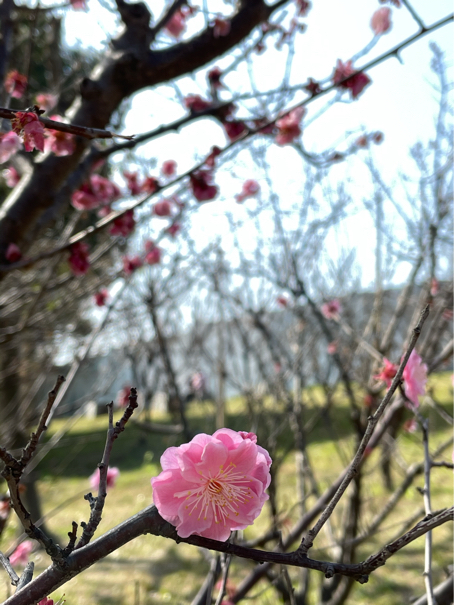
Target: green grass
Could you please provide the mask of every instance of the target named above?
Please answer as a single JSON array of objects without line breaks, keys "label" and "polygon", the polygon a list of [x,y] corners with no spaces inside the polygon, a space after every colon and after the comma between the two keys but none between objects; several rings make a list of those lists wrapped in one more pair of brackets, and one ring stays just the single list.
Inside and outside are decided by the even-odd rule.
[{"label": "green grass", "polygon": [[[64,591],[68,605],[123,604],[157,605],[161,603],[189,604],[206,576],[208,565],[201,551],[193,547],[150,536],[144,536],[128,544],[74,579],[53,595],[58,598]],[[107,416],[92,420],[80,419],[39,465],[39,485],[45,513],[49,513],[48,526],[64,543],[72,521],[87,520],[89,509],[82,495],[89,490],[88,478],[100,460],[106,435]],[[110,490],[98,535],[123,521],[150,503],[152,499],[150,478],[160,472],[159,458],[165,448],[181,443],[181,437],[148,433],[132,423],[114,444],[110,466],[118,466],[121,471],[116,487]],[[399,605],[424,592],[423,576],[424,538],[420,538],[397,554],[364,585],[357,584],[347,603],[358,605]],[[328,417],[319,419],[308,435],[308,449],[321,491],[331,484],[343,467],[342,459],[349,459],[353,450],[350,414],[341,389],[333,394],[333,404]],[[422,498],[415,486],[422,486],[423,478],[419,476],[380,531],[360,547],[357,557],[365,558],[398,535],[401,523],[422,505]],[[278,503],[283,536],[298,518],[294,453],[290,451],[286,454],[276,480],[278,484]],[[380,451],[374,451],[365,464],[363,485],[365,504],[362,526],[383,507],[389,495],[384,487],[379,466]],[[405,471],[400,467],[422,460],[421,434],[401,433],[398,438],[398,455],[393,462],[393,476],[397,485]],[[434,530],[434,583],[444,580],[444,569],[452,560],[451,527],[447,525]],[[432,508],[436,510],[452,504],[451,471],[435,467],[432,472]],[[284,407],[270,400],[266,401],[257,417],[259,442],[264,444],[268,434],[285,420]],[[214,432],[214,410],[211,404],[194,402],[187,411],[193,431]],[[451,434],[452,430],[429,405],[423,405],[422,412],[430,421],[430,447],[432,451]],[[239,397],[228,401],[226,426],[238,430],[248,430],[250,426],[245,404]],[[431,377],[432,397],[451,414],[452,390],[450,376],[446,374]],[[250,605],[271,605],[277,602],[276,591],[262,582],[251,591]],[[306,418],[310,419],[324,399],[321,389],[315,387],[305,393]],[[231,567],[231,579],[236,584],[248,574],[253,565],[243,560],[233,560]],[[314,558],[329,559],[329,538],[322,530],[311,553]],[[269,511],[266,506],[255,525],[244,531],[247,538],[257,536],[269,527]],[[290,429],[286,428],[277,437],[277,451],[283,456],[292,440]],[[6,551],[18,532],[15,523],[10,522],[2,538],[2,549]],[[46,568],[50,561],[45,553],[38,551],[32,555],[38,572]],[[317,588],[322,578],[315,571],[312,576],[313,593],[311,603],[317,603]],[[64,427],[66,420],[55,420],[49,429],[47,439]],[[336,536],[343,521],[341,513],[332,517],[332,531]],[[0,587],[0,597],[7,597],[6,574]],[[153,417],[154,422],[170,422],[169,417]],[[297,582],[298,570],[290,569],[290,575]],[[449,448],[443,459],[449,460],[451,455]],[[345,510],[341,501],[339,513]],[[308,506],[315,500],[311,497]]]}]

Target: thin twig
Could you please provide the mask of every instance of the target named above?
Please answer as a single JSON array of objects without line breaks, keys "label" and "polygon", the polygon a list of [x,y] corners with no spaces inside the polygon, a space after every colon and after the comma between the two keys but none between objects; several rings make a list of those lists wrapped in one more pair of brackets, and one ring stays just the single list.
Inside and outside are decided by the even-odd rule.
[{"label": "thin twig", "polygon": [[[431,504],[430,482],[431,460],[429,449],[429,435],[428,420],[420,415],[419,410],[415,410],[415,414],[421,426],[423,436],[424,458],[424,479],[423,498],[426,517],[432,515]],[[425,583],[428,605],[434,605],[433,583],[432,576],[432,533],[430,530],[425,537],[425,555],[424,570],[423,574]]]},{"label": "thin twig", "polygon": [[226,588],[228,577],[229,569],[231,561],[231,556],[227,555],[222,563],[221,562],[222,568],[222,581],[220,590],[218,595],[216,599],[215,605],[221,605],[223,598],[226,593]]},{"label": "thin twig", "polygon": [[[96,138],[108,139],[116,137],[128,140],[132,140],[134,135],[121,135],[107,130],[88,127],[73,124],[69,124],[49,119],[38,115],[38,120],[42,123],[45,128],[68,133],[90,139],[98,139]],[[12,120],[16,118],[19,110],[13,110],[6,108],[0,107],[0,118]],[[33,108],[32,110],[23,110],[32,113],[36,113]]]},{"label": "thin twig", "polygon": [[46,423],[49,417],[53,405],[56,399],[61,386],[66,379],[61,375],[59,375],[54,387],[48,394],[48,398],[46,406],[41,415],[36,432],[32,432],[29,441],[24,449],[21,457],[19,463],[24,469],[34,454],[40,438],[43,433],[47,428]]},{"label": "thin twig", "polygon": [[1,551],[0,553],[0,562],[10,577],[11,581],[11,584],[15,586],[17,585],[19,581],[19,577],[18,576],[12,567],[9,558],[5,556]]},{"label": "thin twig", "polygon": [[[14,263],[0,265],[0,272],[6,272],[27,267],[32,265],[39,261],[52,256],[111,224],[115,220],[129,211],[142,205],[155,195],[164,189],[174,185],[204,166],[205,159],[197,165],[164,186],[158,187],[153,194],[148,195],[120,211],[114,212],[103,218],[93,225],[73,236],[65,246],[58,246],[29,259],[23,259]],[[380,56],[368,63],[340,82],[330,85],[308,98],[283,112],[280,117],[288,114],[296,108],[305,106],[320,96],[332,91],[356,75],[381,63],[391,57],[398,56],[399,52],[417,40],[421,35],[435,30],[445,25],[454,19],[454,15],[450,15],[432,25],[423,32],[419,32]],[[252,136],[260,132],[266,127],[275,123],[275,118],[257,128],[246,128],[242,135],[221,150],[221,154],[225,153],[238,144],[244,142]]]},{"label": "thin twig", "polygon": [[34,568],[34,562],[28,562],[26,565],[22,574],[16,588],[16,592],[18,592],[25,586],[30,583],[33,578]]},{"label": "thin twig", "polygon": [[102,517],[102,513],[107,495],[107,477],[108,469],[112,448],[114,442],[124,430],[127,422],[137,407],[137,390],[131,387],[129,398],[129,403],[124,412],[123,416],[114,426],[113,421],[113,401],[107,405],[108,410],[109,424],[104,452],[102,460],[98,466],[100,475],[98,491],[98,495],[95,499],[89,494],[84,498],[89,500],[91,509],[90,518],[87,524],[83,525],[83,533],[76,546],[75,550],[79,549],[89,543],[101,521]]},{"label": "thin twig", "polygon": [[413,330],[413,334],[409,345],[390,388],[373,416],[369,417],[367,426],[364,434],[355,456],[340,486],[315,525],[303,538],[299,549],[301,556],[307,556],[307,553],[313,544],[313,541],[331,515],[339,501],[354,477],[357,475],[360,462],[377,423],[387,406],[399,385],[401,381],[404,369],[419,337],[423,325],[429,314],[429,305],[426,305],[420,316],[418,323]]}]

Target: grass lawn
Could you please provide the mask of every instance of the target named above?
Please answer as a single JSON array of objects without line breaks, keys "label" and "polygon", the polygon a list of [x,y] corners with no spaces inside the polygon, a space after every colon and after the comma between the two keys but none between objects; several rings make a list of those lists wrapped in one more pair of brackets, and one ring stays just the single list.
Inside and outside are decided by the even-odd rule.
[{"label": "grass lawn", "polygon": [[[144,536],[128,544],[71,581],[52,596],[57,599],[64,592],[68,605],[127,605],[189,604],[203,581],[209,566],[203,551],[194,547],[151,536]],[[66,544],[72,521],[88,520],[89,507],[82,495],[90,490],[88,479],[101,458],[107,426],[107,415],[93,420],[81,419],[67,431],[58,444],[39,464],[39,486],[49,528]],[[160,472],[159,458],[165,448],[182,443],[180,437],[146,432],[132,423],[114,444],[111,465],[119,467],[121,473],[114,489],[110,490],[98,535],[123,521],[149,504],[152,499],[150,478]],[[347,602],[356,605],[400,605],[423,593],[424,538],[420,538],[398,553],[364,585],[357,585]],[[308,451],[321,491],[331,484],[351,455],[353,444],[347,405],[340,391],[335,393],[329,416],[320,416],[308,435]],[[292,438],[288,428],[278,435],[278,451],[286,454],[277,478],[279,511],[283,521],[282,530],[284,535],[297,519],[295,461],[294,452],[286,449]],[[421,493],[415,488],[423,486],[423,477],[419,476],[376,535],[364,542],[357,555],[362,560],[399,535],[401,524],[423,505]],[[363,482],[364,510],[361,528],[381,509],[389,496],[384,486],[380,469],[380,450],[372,452],[366,463]],[[392,468],[395,485],[399,484],[407,466],[422,459],[422,440],[420,432],[399,434]],[[445,579],[444,570],[452,560],[452,525],[446,524],[433,532],[434,584]],[[437,510],[452,505],[452,472],[445,468],[433,468],[432,473],[432,509]],[[431,452],[452,434],[452,429],[431,406],[426,403],[420,408],[423,415],[429,417]],[[193,402],[187,414],[194,431],[214,432],[214,409],[210,404]],[[434,399],[452,416],[452,390],[450,374],[431,376],[430,383]],[[270,427],[278,427],[286,417],[283,409],[269,400],[258,417],[259,444]],[[236,430],[250,430],[246,408],[243,400],[235,399],[227,403],[227,426]],[[276,591],[264,582],[253,588],[248,601],[252,605],[273,605],[277,602]],[[310,553],[313,558],[329,559],[332,545],[329,535],[323,530]],[[236,584],[252,570],[253,564],[243,560],[232,560],[231,581]],[[266,506],[255,524],[244,532],[248,539],[259,535],[269,526],[269,511]],[[6,552],[17,535],[17,527],[12,519],[3,534],[1,549]],[[308,395],[307,420],[317,413],[317,401],[321,401],[321,392],[315,388]],[[49,565],[49,558],[40,550],[31,555],[38,573]],[[333,537],[338,536],[344,508],[342,502],[332,520]],[[321,580],[320,574],[312,572],[312,604],[317,604],[317,588]],[[46,439],[65,427],[67,419],[53,421]],[[6,598],[9,591],[7,577],[3,572],[0,597]],[[152,418],[156,422],[169,422],[169,418],[162,416]],[[451,446],[441,458],[451,461]],[[290,575],[297,581],[299,570],[289,569]]]}]

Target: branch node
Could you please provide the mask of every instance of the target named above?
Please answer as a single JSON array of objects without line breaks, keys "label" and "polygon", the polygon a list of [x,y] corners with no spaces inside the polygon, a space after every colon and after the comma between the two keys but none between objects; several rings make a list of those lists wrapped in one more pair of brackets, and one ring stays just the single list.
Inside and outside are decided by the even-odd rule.
[{"label": "branch node", "polygon": [[334,567],[330,564],[329,563],[326,567],[325,572],[325,578],[329,579],[333,577],[335,574]]}]

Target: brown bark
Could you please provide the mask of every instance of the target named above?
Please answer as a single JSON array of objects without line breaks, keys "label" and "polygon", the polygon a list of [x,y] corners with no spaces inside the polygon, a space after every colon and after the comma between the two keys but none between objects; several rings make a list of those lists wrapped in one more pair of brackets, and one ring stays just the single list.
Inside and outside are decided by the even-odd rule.
[{"label": "brown bark", "polygon": [[[80,94],[67,114],[72,123],[95,128],[104,128],[123,99],[146,87],[153,86],[176,78],[200,68],[231,49],[248,36],[255,26],[268,19],[274,11],[288,0],[281,0],[272,6],[267,6],[263,0],[244,0],[235,16],[231,19],[231,30],[228,36],[214,38],[212,28],[208,28],[191,40],[177,44],[166,50],[149,50],[152,32],[149,26],[150,15],[143,3],[129,4],[119,0],[117,4],[126,29],[117,39],[112,41],[110,49],[91,76],[83,79],[80,86]],[[4,260],[7,246],[12,242],[18,245],[24,253],[30,244],[29,234],[34,232],[33,228],[42,214],[51,208],[59,192],[90,146],[87,140],[78,137],[75,151],[71,156],[59,157],[49,153],[38,159],[30,172],[13,191],[0,209],[0,265]]]}]

